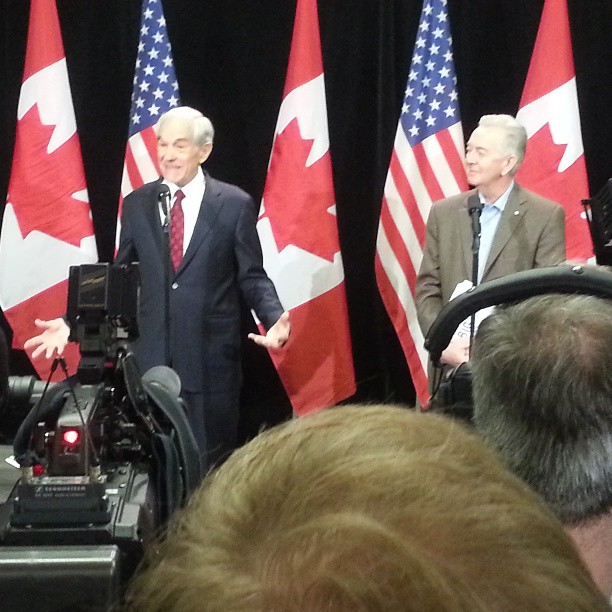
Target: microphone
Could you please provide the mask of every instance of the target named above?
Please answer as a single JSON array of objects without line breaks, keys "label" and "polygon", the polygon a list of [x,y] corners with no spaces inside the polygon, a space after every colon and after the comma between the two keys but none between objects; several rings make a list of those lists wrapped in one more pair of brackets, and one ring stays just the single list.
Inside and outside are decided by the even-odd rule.
[{"label": "microphone", "polygon": [[[480,218],[482,212],[483,206],[477,194],[473,194],[468,198],[467,205],[468,210],[472,223],[472,233],[473,237],[472,248],[472,253],[474,254],[478,253],[480,246],[481,227]],[[476,284],[474,279],[474,284]]]},{"label": "microphone", "polygon": [[165,184],[160,184],[157,197],[162,209],[162,211],[167,221],[168,213],[169,209],[168,204],[170,196],[170,192],[169,187]]},{"label": "microphone", "polygon": [[[472,194],[468,199],[467,204],[468,212],[471,218],[472,224],[472,284],[475,288],[478,283],[479,259],[480,242],[481,234],[481,228],[480,217],[484,206],[477,194]],[[475,332],[475,313],[472,313],[470,319],[469,357],[471,357],[472,346]]]},{"label": "microphone", "polygon": [[472,222],[472,228],[474,236],[480,236],[481,232],[480,219],[481,212],[482,214],[483,205],[478,196],[479,195],[474,194],[468,198],[467,205],[468,211],[470,215]]},{"label": "microphone", "polygon": [[151,367],[142,377],[142,381],[164,389],[173,399],[178,399],[181,391],[181,383],[180,378],[176,372],[168,366],[159,365]]}]

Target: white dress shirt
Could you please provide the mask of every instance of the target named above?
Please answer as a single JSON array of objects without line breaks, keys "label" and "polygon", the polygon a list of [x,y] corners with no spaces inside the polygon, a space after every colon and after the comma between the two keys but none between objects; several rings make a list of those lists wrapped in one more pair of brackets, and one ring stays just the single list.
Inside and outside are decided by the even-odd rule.
[{"label": "white dress shirt", "polygon": [[[174,205],[176,192],[181,189],[185,196],[182,203],[184,218],[183,255],[185,254],[193,234],[205,191],[205,178],[202,169],[199,167],[196,176],[188,183],[184,187],[180,188],[176,185],[165,180],[161,183],[167,185],[170,191],[170,201],[172,206]],[[164,216],[160,204],[160,218],[163,225],[164,222]],[[171,209],[170,214],[173,214]]]}]

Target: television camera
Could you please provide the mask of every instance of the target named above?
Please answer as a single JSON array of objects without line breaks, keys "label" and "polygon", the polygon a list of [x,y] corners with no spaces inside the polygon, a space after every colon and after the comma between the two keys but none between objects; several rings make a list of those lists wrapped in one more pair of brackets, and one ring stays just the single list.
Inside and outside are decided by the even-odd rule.
[{"label": "television camera", "polygon": [[61,367],[67,376],[62,382],[50,384],[11,376],[3,386],[7,413],[14,414],[13,402],[31,407],[14,437],[13,451],[22,473],[5,504],[0,505],[0,596],[7,609],[71,609],[104,610],[116,604],[123,588],[141,558],[144,547],[202,479],[199,452],[179,398],[180,380],[171,369],[160,365],[141,376],[129,346],[138,336],[137,318],[139,287],[138,266],[87,265],[70,267],[67,315],[71,339],[79,344],[81,356],[76,375],[69,376],[62,358],[55,359],[52,370]]}]

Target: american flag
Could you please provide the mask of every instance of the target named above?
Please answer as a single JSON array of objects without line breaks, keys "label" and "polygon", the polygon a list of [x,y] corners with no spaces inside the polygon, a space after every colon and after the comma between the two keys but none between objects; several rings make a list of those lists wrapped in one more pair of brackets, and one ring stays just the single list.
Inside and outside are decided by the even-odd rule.
[{"label": "american flag", "polygon": [[[156,150],[157,141],[154,126],[161,115],[179,104],[179,90],[174,68],[171,47],[168,37],[161,0],[143,0],[139,42],[134,76],[129,129],[121,187],[121,202],[130,192],[146,183],[157,179],[160,175]],[[117,245],[121,227],[118,221],[117,230]],[[119,217],[122,212],[120,202]]]},{"label": "american flag", "polygon": [[375,265],[378,286],[387,311],[395,328],[407,360],[418,399],[423,406],[428,400],[426,367],[427,354],[423,347],[424,339],[418,324],[414,299],[416,277],[421,263],[426,221],[433,201],[464,191],[467,185],[463,163],[464,140],[460,118],[447,5],[447,0],[425,0],[423,6],[393,150],[385,186],[378,232]]}]

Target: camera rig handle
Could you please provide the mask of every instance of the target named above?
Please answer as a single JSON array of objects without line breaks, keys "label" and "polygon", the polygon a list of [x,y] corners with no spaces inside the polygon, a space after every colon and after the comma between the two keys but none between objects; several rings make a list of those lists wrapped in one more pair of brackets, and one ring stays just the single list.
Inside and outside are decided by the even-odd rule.
[{"label": "camera rig handle", "polygon": [[594,266],[570,265],[561,265],[554,267],[542,268],[519,272],[502,278],[486,282],[471,289],[447,303],[442,309],[427,333],[424,345],[434,365],[438,366],[443,351],[449,344],[455,331],[461,322],[469,316],[483,308],[500,304],[517,302],[533,296],[544,294],[585,294],[605,298],[612,298],[612,274],[609,270]]}]

